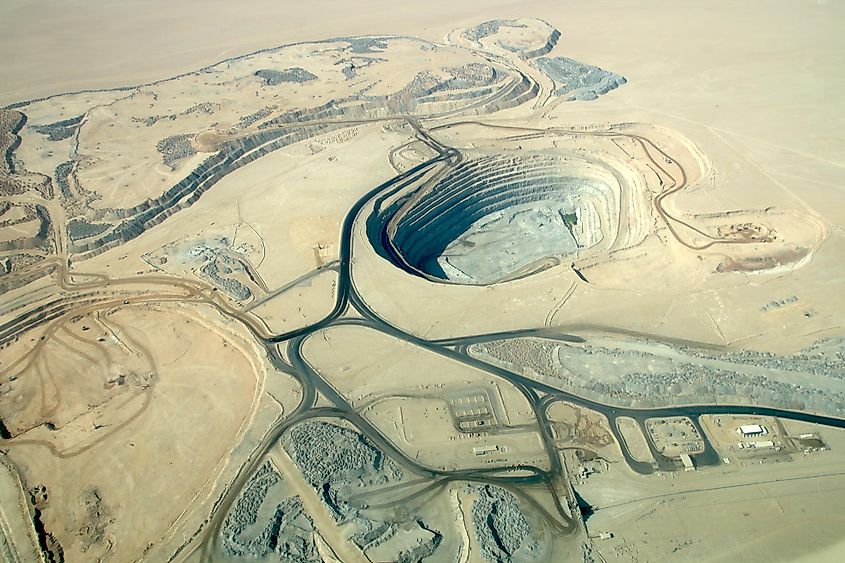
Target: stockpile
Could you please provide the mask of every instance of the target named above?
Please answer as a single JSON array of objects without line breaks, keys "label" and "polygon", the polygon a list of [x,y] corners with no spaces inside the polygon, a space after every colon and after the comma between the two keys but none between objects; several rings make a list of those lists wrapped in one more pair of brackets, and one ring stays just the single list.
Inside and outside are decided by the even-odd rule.
[{"label": "stockpile", "polygon": [[474,486],[469,489],[477,495],[472,507],[472,517],[477,541],[483,556],[490,561],[506,563],[512,561],[515,553],[523,547],[533,553],[539,548],[536,540],[526,544],[530,537],[531,529],[514,496],[502,488],[490,485]]},{"label": "stockpile", "polygon": [[289,562],[308,563],[321,561],[316,549],[313,522],[303,509],[300,497],[289,497],[279,500],[271,517],[268,522],[258,522],[259,513],[263,505],[267,502],[268,492],[283,480],[269,462],[265,462],[250,479],[225,519],[222,532],[224,553],[228,556],[255,559],[271,559]]},{"label": "stockpile", "polygon": [[567,101],[584,100],[594,100],[600,95],[605,94],[628,82],[624,77],[615,73],[565,57],[545,57],[535,60],[539,69],[556,83],[555,95],[565,97]]}]

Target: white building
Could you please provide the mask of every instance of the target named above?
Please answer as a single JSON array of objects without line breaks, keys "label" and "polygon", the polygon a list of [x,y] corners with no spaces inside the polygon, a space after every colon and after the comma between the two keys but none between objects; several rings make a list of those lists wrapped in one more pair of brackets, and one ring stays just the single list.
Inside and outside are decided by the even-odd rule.
[{"label": "white building", "polygon": [[746,438],[751,437],[759,436],[767,434],[767,430],[759,424],[753,424],[751,425],[743,425],[738,428],[737,431],[740,435]]},{"label": "white building", "polygon": [[757,441],[752,443],[753,447],[759,449],[764,449],[775,448],[775,446],[774,442],[770,440],[765,440],[767,441]]},{"label": "white building", "polygon": [[477,456],[483,456],[494,453],[499,451],[499,447],[496,445],[488,445],[484,446],[472,447],[473,453]]}]

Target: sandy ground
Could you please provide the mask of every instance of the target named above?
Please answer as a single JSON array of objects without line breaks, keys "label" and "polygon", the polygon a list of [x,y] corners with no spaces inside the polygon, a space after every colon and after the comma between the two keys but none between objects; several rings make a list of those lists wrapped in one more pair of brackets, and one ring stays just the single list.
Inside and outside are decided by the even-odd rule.
[{"label": "sandy ground", "polygon": [[[612,140],[512,141],[509,150],[586,151],[621,170],[617,197],[626,217],[605,240],[614,256],[579,264],[591,282],[584,282],[566,263],[506,284],[480,288],[436,286],[399,270],[367,249],[363,221],[356,224],[352,269],[361,297],[392,324],[418,336],[434,338],[541,326],[561,329],[595,324],[637,336],[684,339],[709,345],[791,353],[822,338],[842,335],[845,304],[836,299],[844,280],[845,206],[839,205],[845,165],[840,119],[845,109],[843,3],[776,0],[765,4],[640,2],[492,2],[405,4],[320,2],[292,5],[262,0],[247,3],[113,1],[105,3],[9,0],[0,7],[0,105],[80,90],[149,83],[255,50],[302,41],[366,34],[402,34],[440,41],[456,29],[494,18],[539,17],[563,31],[558,53],[625,74],[625,88],[587,104],[553,102],[507,109],[494,117],[500,125],[595,126],[642,135],[672,155],[649,164],[631,136]],[[4,418],[18,437],[5,445],[29,487],[47,487],[41,520],[62,544],[68,562],[110,555],[114,560],[165,559],[202,529],[211,507],[273,426],[302,396],[287,375],[264,379],[265,359],[246,330],[199,305],[131,305],[114,309],[116,342],[93,340],[78,328],[33,331],[4,351],[3,368],[36,347],[43,359],[16,381],[4,381]],[[141,237],[75,266],[74,272],[4,293],[3,321],[59,295],[54,280],[98,283],[97,272],[149,281],[148,288],[133,289],[133,301],[176,279],[208,284],[190,264],[159,260],[175,248],[243,229],[230,246],[256,274],[250,299],[222,297],[220,307],[241,311],[251,306],[255,332],[281,332],[317,321],[331,306],[335,291],[330,272],[298,282],[339,257],[339,228],[347,210],[364,192],[431,153],[413,140],[411,130],[375,123],[357,125],[355,136],[316,138],[317,148],[293,144],[225,177],[196,204]],[[612,531],[615,539],[593,544],[604,560],[841,560],[842,436],[825,429],[832,451],[758,463],[756,459],[687,474],[635,476],[616,463],[609,472],[589,477],[580,492],[599,509],[589,522],[590,531]],[[160,163],[155,142],[166,135],[196,132],[199,149],[212,151],[217,128],[233,126],[242,102],[260,97],[258,91],[210,91],[200,75],[116,102],[118,92],[62,97],[32,107],[31,123],[45,123],[93,109],[80,145],[70,138],[48,146],[43,134],[25,127],[16,157],[48,175],[82,147],[82,179],[97,189],[90,208],[139,204],[202,160],[194,155],[170,170]],[[422,435],[453,432],[444,397],[424,387],[438,378],[440,384],[465,383],[467,369],[387,337],[369,338],[360,327],[334,327],[306,340],[306,358],[357,407],[373,409],[375,422],[407,439],[403,424]],[[153,130],[136,120],[167,94],[191,103],[195,92],[226,98],[223,118],[197,111],[183,121],[165,120]],[[747,221],[778,234],[771,244],[700,251],[688,248],[710,236],[740,236]],[[689,170],[691,186],[666,200],[666,210],[693,223],[674,234],[658,218],[652,201],[681,174]],[[348,88],[337,81],[314,95],[290,88],[276,104],[307,108],[345,94]],[[433,134],[464,149],[503,148],[502,139],[465,128]],[[372,93],[385,93],[413,78],[415,67],[400,58],[375,78]],[[806,257],[799,265],[755,273],[733,271],[744,259],[792,254]],[[527,427],[532,420],[523,396],[505,389],[508,417]],[[27,198],[12,194],[3,220],[15,221],[34,210]],[[441,456],[435,439],[419,444],[435,462],[466,463],[467,453]],[[0,241],[35,235],[35,221],[6,225]],[[134,393],[119,393],[125,374],[108,372],[117,365],[141,374]],[[64,239],[66,210],[54,201],[46,204]],[[458,50],[441,47],[443,64],[466,61]],[[422,58],[406,44],[399,53],[417,63]],[[97,286],[88,297],[96,300],[112,290]],[[529,72],[531,65],[514,57],[513,68]],[[320,69],[341,73],[329,56]],[[315,60],[303,46],[293,60]],[[468,519],[468,499],[460,496],[460,512]],[[416,404],[406,409],[409,379]],[[327,525],[329,545],[342,538]],[[543,93],[553,85],[540,76]],[[105,138],[118,145],[99,148]]]},{"label": "sandy ground", "polygon": [[625,441],[627,447],[631,454],[636,460],[646,462],[653,462],[654,460],[642,431],[636,421],[629,417],[621,417],[617,419],[617,426]]},{"label": "sandy ground", "polygon": [[843,432],[802,423],[788,423],[792,433],[816,431],[830,441],[832,450],[792,456],[792,461],[774,461],[724,465],[719,468],[655,475],[648,477],[636,476],[623,467],[613,466],[607,473],[592,476],[577,489],[597,511],[587,522],[592,535],[606,530],[615,534],[614,539],[597,541],[593,545],[608,561],[639,561],[669,558],[676,560],[734,561],[740,559],[751,561],[833,561],[842,548],[833,546],[841,540],[828,525],[841,522],[841,515],[836,507],[842,490],[841,464]]},{"label": "sandy ground", "polygon": [[[67,560],[81,560],[110,553],[125,560],[136,558],[150,544],[162,542],[176,522],[191,515],[192,511],[205,502],[228,459],[233,444],[251,419],[262,377],[259,365],[240,335],[233,338],[212,323],[219,319],[206,318],[187,308],[127,308],[114,315],[139,349],[155,350],[156,380],[148,389],[145,403],[137,415],[122,421],[120,402],[105,403],[94,427],[98,437],[80,450],[53,452],[28,434],[21,434],[10,449],[10,457],[21,467],[29,486],[44,485],[51,496],[41,518],[61,543]],[[212,419],[204,415],[214,411]]]},{"label": "sandy ground", "polygon": [[42,561],[36,533],[32,523],[32,519],[27,493],[23,488],[17,470],[4,455],[0,459],[0,553],[5,561],[12,563],[32,561]]},{"label": "sandy ground", "polygon": [[[507,381],[492,378],[480,370],[434,354],[410,343],[395,339],[365,327],[341,326],[320,331],[307,339],[303,347],[303,356],[358,412],[374,425],[409,458],[426,467],[447,468],[495,467],[514,462],[543,466],[547,463],[529,402]],[[487,426],[458,430],[458,420],[483,419]],[[476,449],[490,448],[492,452],[486,455],[477,455]],[[364,357],[357,352],[363,349],[372,351]],[[485,416],[488,412],[493,414],[493,423]],[[483,409],[485,415],[474,415]]]},{"label": "sandy ground", "polygon": [[308,513],[315,521],[316,527],[335,554],[339,555],[343,561],[349,561],[362,562],[367,560],[360,550],[351,541],[348,534],[335,522],[329,509],[320,499],[316,492],[304,479],[287,453],[281,446],[276,446],[270,453],[268,457],[285,477],[292,492],[300,496]]},{"label": "sandy ground", "polygon": [[[809,156],[818,165],[841,163],[841,142],[826,112],[805,110],[825,106],[832,116],[843,109],[833,76],[844,63],[838,28],[845,9],[840,3],[810,1],[736,5],[728,1],[699,5],[650,0],[634,8],[619,0],[583,4],[568,2],[478,2],[458,4],[437,0],[424,10],[397,4],[383,11],[381,2],[369,0],[349,10],[335,2],[323,2],[319,19],[312,16],[313,5],[284,6],[268,0],[251,1],[246,8],[216,0],[197,10],[188,2],[175,6],[163,0],[99,4],[53,1],[36,4],[22,0],[4,2],[1,52],[11,54],[0,75],[3,101],[8,102],[86,88],[98,88],[144,82],[196,68],[233,55],[291,42],[363,34],[409,34],[437,40],[454,28],[491,17],[541,17],[563,28],[571,57],[591,56],[603,66],[628,69],[629,86],[638,96],[637,104],[718,129],[742,145],[751,144],[768,163],[789,164],[783,160]],[[809,59],[804,54],[809,48],[817,55]],[[768,119],[769,111],[777,112],[778,119]],[[708,47],[686,49],[683,45]],[[105,21],[111,31],[103,32]]]},{"label": "sandy ground", "polygon": [[[405,34],[438,40],[454,25],[479,21],[479,4],[460,5],[442,0],[437,0],[422,11],[411,5],[393,5],[386,11],[382,2],[370,0],[351,7],[336,0],[321,2],[320,6],[280,4],[271,0],[253,0],[245,6],[219,0],[197,4],[186,2],[176,6],[164,0],[150,2],[118,1],[95,5],[80,1],[69,2],[53,1],[36,6],[25,0],[4,3],[1,52],[16,54],[0,75],[0,83],[5,84],[0,103],[82,89],[115,87],[151,81],[213,63],[225,58],[283,44],[336,37],[375,34]],[[515,10],[514,1],[485,2],[482,10],[492,15]],[[103,33],[105,22],[110,30]]]}]

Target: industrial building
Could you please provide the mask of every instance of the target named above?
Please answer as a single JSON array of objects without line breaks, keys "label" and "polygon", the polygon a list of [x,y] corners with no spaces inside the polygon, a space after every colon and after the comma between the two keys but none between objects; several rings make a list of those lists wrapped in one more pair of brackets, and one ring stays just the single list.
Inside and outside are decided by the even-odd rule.
[{"label": "industrial building", "polygon": [[750,425],[743,425],[738,428],[737,431],[744,438],[760,436],[767,434],[766,428],[758,424],[752,424]]},{"label": "industrial building", "polygon": [[747,443],[743,442],[739,442],[737,445],[738,449],[774,449],[779,450],[780,448],[775,446],[777,445],[771,440],[765,440],[763,441],[756,441]]}]

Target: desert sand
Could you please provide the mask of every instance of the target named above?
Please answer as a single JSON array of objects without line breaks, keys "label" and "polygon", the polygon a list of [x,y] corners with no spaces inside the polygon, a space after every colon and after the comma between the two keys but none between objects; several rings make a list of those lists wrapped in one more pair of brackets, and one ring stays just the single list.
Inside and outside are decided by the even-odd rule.
[{"label": "desert sand", "polygon": [[11,1],[0,7],[0,147],[0,493],[0,552],[10,561],[651,561],[658,560],[839,561],[845,544],[841,531],[845,410],[844,208],[839,195],[845,179],[840,120],[845,107],[843,6],[826,2],[714,3],[620,2],[357,3],[112,2],[50,2]]}]

